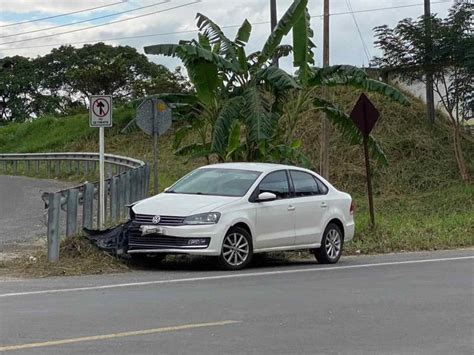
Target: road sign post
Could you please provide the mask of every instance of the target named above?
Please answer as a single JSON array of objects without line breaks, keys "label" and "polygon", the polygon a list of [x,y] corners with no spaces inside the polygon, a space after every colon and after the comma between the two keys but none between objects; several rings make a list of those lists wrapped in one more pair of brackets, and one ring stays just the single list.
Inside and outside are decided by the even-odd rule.
[{"label": "road sign post", "polygon": [[368,138],[379,117],[379,112],[365,94],[362,93],[359,98],[350,115],[355,124],[363,136],[363,144],[365,161],[367,185],[369,207],[370,221],[371,226],[375,227],[375,220],[373,198],[370,163],[368,148]]},{"label": "road sign post", "polygon": [[156,105],[152,104],[153,122],[153,190],[156,195],[158,192],[158,161],[157,163],[158,157],[158,118],[156,113],[157,109]]},{"label": "road sign post", "polygon": [[172,122],[171,111],[170,107],[162,100],[154,98],[148,98],[141,103],[137,109],[136,116],[136,122],[139,128],[147,134],[153,137],[153,168],[154,176],[153,183],[154,193],[157,194],[159,190],[158,181],[158,155],[159,151],[158,142],[158,137],[166,132],[170,127]]},{"label": "road sign post", "polygon": [[99,204],[99,214],[98,229],[103,229],[105,221],[105,168],[104,164],[105,142],[105,136],[104,127],[112,127],[112,96],[108,95],[95,95],[90,97],[90,107],[89,111],[90,127],[99,127]]},{"label": "road sign post", "polygon": [[371,180],[372,180],[371,174],[370,163],[368,148],[368,137],[364,136],[363,142],[365,161],[366,172],[367,184],[368,197],[369,205],[370,223],[372,227],[375,226],[375,219],[374,210],[373,197],[372,184]]}]

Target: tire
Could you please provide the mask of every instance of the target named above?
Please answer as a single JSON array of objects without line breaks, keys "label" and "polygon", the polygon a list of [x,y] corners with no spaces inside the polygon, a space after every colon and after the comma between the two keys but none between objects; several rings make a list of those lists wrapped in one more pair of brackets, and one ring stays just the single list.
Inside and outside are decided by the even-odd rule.
[{"label": "tire", "polygon": [[218,263],[221,268],[227,270],[240,270],[246,267],[251,262],[253,255],[253,250],[252,237],[248,231],[240,227],[231,227],[225,235],[223,242],[220,255],[218,258]]},{"label": "tire", "polygon": [[326,228],[324,232],[323,237],[321,241],[321,247],[314,250],[314,254],[317,260],[321,264],[332,264],[337,263],[340,258],[342,254],[343,248],[343,234],[340,227],[334,223],[330,223]]}]

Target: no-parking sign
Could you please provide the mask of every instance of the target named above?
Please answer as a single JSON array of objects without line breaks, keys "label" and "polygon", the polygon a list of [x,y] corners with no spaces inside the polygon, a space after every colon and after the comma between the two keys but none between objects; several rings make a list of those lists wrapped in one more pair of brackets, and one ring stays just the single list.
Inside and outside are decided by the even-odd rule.
[{"label": "no-parking sign", "polygon": [[90,97],[90,108],[89,113],[90,123],[90,127],[112,127],[112,96],[108,95],[95,95]]}]

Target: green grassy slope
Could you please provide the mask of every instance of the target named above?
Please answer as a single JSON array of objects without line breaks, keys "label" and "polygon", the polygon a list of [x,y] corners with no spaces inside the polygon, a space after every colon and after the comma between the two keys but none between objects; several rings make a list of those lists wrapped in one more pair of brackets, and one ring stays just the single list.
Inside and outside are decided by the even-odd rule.
[{"label": "green grassy slope", "polygon": [[[373,164],[375,189],[377,193],[394,194],[440,189],[459,183],[459,177],[452,147],[452,141],[449,129],[441,123],[441,118],[433,128],[426,123],[423,104],[413,97],[411,107],[404,107],[386,100],[377,95],[370,95],[382,116],[373,133],[385,151],[389,161],[387,167]],[[29,123],[0,126],[0,152],[90,151],[97,151],[98,129],[88,128],[88,117],[85,113],[61,118],[45,117]],[[362,147],[346,144],[337,131],[332,133],[331,140],[331,181],[338,187],[354,193],[363,193],[365,188],[365,172]],[[114,111],[114,127],[106,130],[106,152],[120,154],[151,161],[152,147],[151,138],[139,131],[120,135],[120,130],[130,121],[135,113],[130,109],[121,108]],[[160,162],[164,184],[174,179],[203,162],[198,160],[186,164],[184,158],[174,156],[172,146],[173,131],[171,130],[160,139]],[[318,169],[319,147],[320,115],[312,113],[302,117],[298,125],[297,135],[303,140],[303,149],[310,158],[314,168]],[[331,92],[332,98],[348,113],[361,92],[344,89]],[[465,158],[472,171],[474,171],[474,138],[464,141]]]},{"label": "green grassy slope", "polygon": [[[374,187],[377,193],[401,193],[423,191],[430,191],[457,184],[460,180],[452,146],[452,138],[449,128],[443,123],[445,119],[438,114],[436,125],[430,127],[425,118],[425,105],[418,99],[410,96],[411,106],[406,107],[393,103],[378,95],[368,95],[380,112],[380,118],[372,133],[381,145],[387,156],[389,162],[387,166],[378,166],[373,163],[374,177]],[[362,146],[348,146],[337,132],[333,132],[331,139],[331,148],[330,152],[331,164],[330,170],[331,179],[339,188],[354,192],[363,192],[365,188],[365,169]],[[319,163],[319,136],[321,117],[317,114],[308,114],[300,121],[298,135],[304,141],[303,148],[316,168]],[[345,112],[349,113],[357,100],[361,92],[347,89],[332,90],[330,95]],[[472,173],[474,169],[474,137],[469,137],[464,142],[464,149],[466,161]]]}]

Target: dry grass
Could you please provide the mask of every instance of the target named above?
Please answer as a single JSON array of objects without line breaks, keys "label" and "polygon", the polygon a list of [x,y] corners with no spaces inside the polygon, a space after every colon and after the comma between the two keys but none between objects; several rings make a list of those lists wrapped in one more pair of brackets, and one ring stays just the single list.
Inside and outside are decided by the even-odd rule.
[{"label": "dry grass", "polygon": [[78,236],[63,240],[60,247],[60,259],[58,263],[52,264],[48,262],[46,251],[42,250],[13,259],[4,261],[0,263],[0,277],[37,277],[60,276],[69,276],[89,274],[103,274],[128,271],[129,267],[127,263],[99,250],[83,237]]},{"label": "dry grass", "polygon": [[[372,134],[379,142],[387,155],[389,163],[387,166],[381,166],[372,161],[375,193],[389,195],[442,189],[459,183],[460,179],[452,147],[452,137],[443,117],[438,113],[436,125],[430,126],[426,121],[424,104],[418,99],[411,97],[412,106],[406,107],[391,102],[377,94],[368,95],[380,112],[380,118]],[[362,147],[349,145],[336,130],[332,132],[330,148],[330,179],[337,187],[352,193],[365,193],[365,167]],[[297,135],[302,139],[304,152],[310,157],[313,166],[318,170],[320,149],[319,138],[321,115],[311,113],[302,116],[298,124]],[[349,113],[361,92],[347,89],[336,89],[331,94],[340,108]],[[472,137],[464,140],[464,150],[466,162],[474,172],[474,145]]]}]

